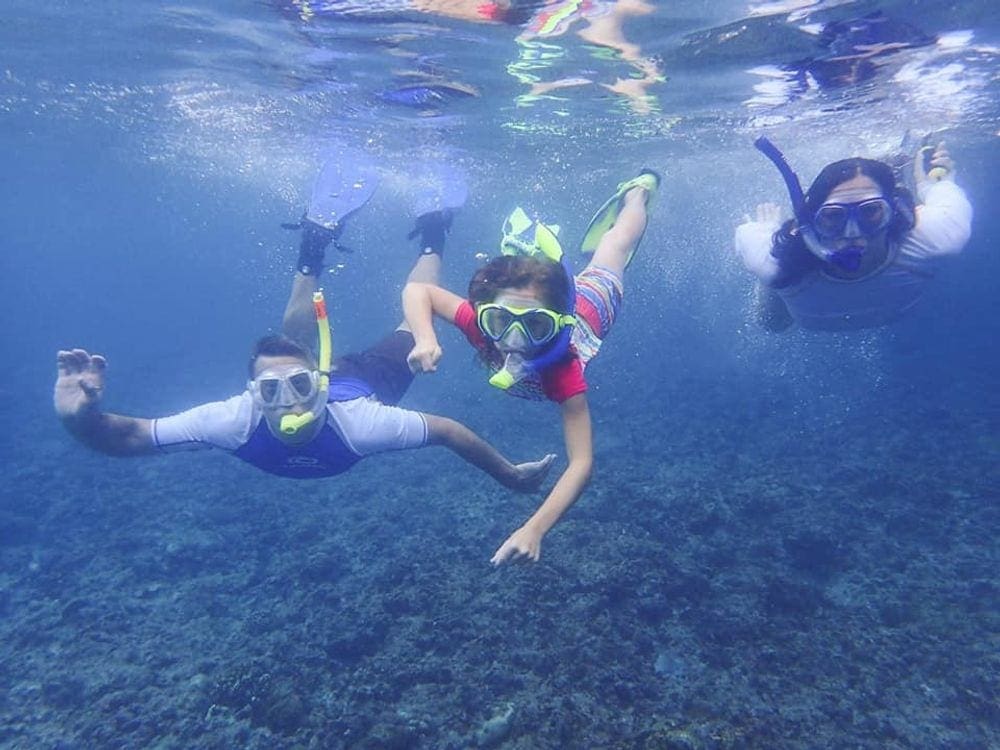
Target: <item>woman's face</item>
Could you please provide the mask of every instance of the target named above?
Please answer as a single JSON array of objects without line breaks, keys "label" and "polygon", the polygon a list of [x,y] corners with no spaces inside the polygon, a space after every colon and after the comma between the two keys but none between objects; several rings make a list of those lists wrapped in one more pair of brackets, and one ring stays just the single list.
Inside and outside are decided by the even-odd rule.
[{"label": "woman's face", "polygon": [[[834,187],[822,205],[835,204],[854,204],[873,199],[886,198],[878,184],[867,175],[858,175]],[[865,254],[876,254],[880,248],[884,248],[886,241],[886,229],[881,230],[875,234],[867,235],[862,232],[857,223],[852,219],[847,222],[841,235],[834,238],[823,238],[824,244],[837,252],[851,248],[857,248]]]}]

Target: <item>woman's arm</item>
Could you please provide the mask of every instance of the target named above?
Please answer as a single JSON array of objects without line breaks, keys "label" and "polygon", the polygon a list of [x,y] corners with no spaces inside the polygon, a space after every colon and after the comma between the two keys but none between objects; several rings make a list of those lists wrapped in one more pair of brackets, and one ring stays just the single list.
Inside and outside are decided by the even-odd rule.
[{"label": "woman's arm", "polygon": [[924,187],[921,191],[924,197],[924,202],[916,207],[916,225],[909,239],[922,254],[928,257],[958,254],[970,240],[973,209],[964,192],[957,184],[949,180],[943,180]]},{"label": "woman's arm", "polygon": [[751,220],[748,216],[745,222],[736,228],[734,238],[734,248],[744,267],[753,274],[765,285],[770,285],[778,277],[780,269],[778,262],[771,254],[773,234],[780,228],[780,208],[775,204],[765,203],[759,205],[756,210],[756,220]]},{"label": "woman's arm", "polygon": [[586,395],[581,393],[562,402],[562,412],[564,432],[569,464],[544,502],[525,524],[517,530],[501,545],[490,561],[496,565],[523,557],[536,561],[540,558],[541,539],[580,496],[590,478],[593,464],[592,430]]},{"label": "woman's arm", "polygon": [[408,356],[407,361],[412,371],[418,373],[435,371],[442,352],[433,327],[433,318],[435,314],[453,324],[458,310],[463,301],[461,297],[436,285],[417,282],[411,282],[406,284],[402,293],[402,304],[406,323],[414,336],[415,346]]},{"label": "woman's arm", "polygon": [[[907,239],[910,249],[915,255],[927,257],[950,255],[960,253],[971,236],[972,207],[963,190],[954,182],[955,164],[943,143],[934,146],[926,146],[920,149],[914,161],[914,178],[919,204],[916,208],[916,226]],[[928,150],[930,154],[929,164],[924,164]]]}]

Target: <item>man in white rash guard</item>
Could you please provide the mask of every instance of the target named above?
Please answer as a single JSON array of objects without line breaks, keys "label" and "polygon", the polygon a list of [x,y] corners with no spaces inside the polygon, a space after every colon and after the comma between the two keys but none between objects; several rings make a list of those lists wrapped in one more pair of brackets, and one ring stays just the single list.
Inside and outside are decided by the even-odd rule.
[{"label": "man in white rash guard", "polygon": [[[70,433],[85,445],[109,455],[128,456],[184,449],[219,448],[271,474],[294,478],[319,478],[342,473],[366,456],[382,452],[444,445],[506,486],[519,491],[537,490],[555,456],[549,455],[535,462],[514,464],[458,421],[396,407],[413,378],[406,359],[415,342],[404,324],[368,350],[330,360],[328,323],[322,298],[314,299],[325,248],[337,233],[305,221],[297,271],[283,325],[284,334],[259,339],[250,359],[248,389],[226,400],[203,404],[176,415],[151,420],[103,412],[101,404],[105,378],[106,359],[78,348],[57,353],[58,374],[54,397],[55,410]],[[420,217],[415,232],[421,234],[421,251],[409,280],[435,281],[439,272],[445,235],[452,217],[445,211]],[[318,329],[321,355],[317,359],[304,342]]]}]

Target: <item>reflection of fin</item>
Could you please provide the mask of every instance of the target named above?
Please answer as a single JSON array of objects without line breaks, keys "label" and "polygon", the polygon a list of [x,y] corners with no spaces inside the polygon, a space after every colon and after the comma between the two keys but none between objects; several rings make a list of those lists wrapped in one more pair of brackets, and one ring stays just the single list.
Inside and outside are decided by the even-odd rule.
[{"label": "reflection of fin", "polygon": [[417,217],[436,211],[454,212],[463,207],[468,197],[468,186],[464,173],[457,166],[442,160],[417,161],[410,169],[414,175],[415,191],[410,198],[410,216]]},{"label": "reflection of fin", "polygon": [[[615,193],[597,210],[586,231],[580,248],[582,253],[589,254],[594,252],[604,234],[613,227],[624,202],[625,195],[632,189],[636,187],[641,187],[647,189],[646,206],[649,212],[660,182],[660,176],[651,170],[644,168],[635,178],[619,184]],[[627,260],[626,265],[630,262],[635,251],[634,249]],[[640,242],[636,241],[636,249]]]},{"label": "reflection of fin", "polygon": [[445,81],[441,80],[432,82],[407,85],[381,91],[377,94],[384,102],[420,109],[432,108],[437,105],[445,104],[449,99],[461,99],[479,96],[479,91],[475,87],[459,82]]},{"label": "reflection of fin", "polygon": [[305,218],[320,226],[333,230],[337,229],[347,218],[370,200],[378,185],[379,179],[374,160],[364,152],[346,149],[332,155],[323,166],[314,186]]}]

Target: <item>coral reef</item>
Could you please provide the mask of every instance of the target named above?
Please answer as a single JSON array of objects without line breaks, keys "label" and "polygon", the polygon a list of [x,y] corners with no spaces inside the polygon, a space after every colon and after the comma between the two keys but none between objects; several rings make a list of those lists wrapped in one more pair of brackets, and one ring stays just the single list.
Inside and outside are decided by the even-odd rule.
[{"label": "coral reef", "polygon": [[[537,500],[508,493],[445,454],[394,455],[368,461],[337,480],[299,483],[267,477],[217,453],[128,462],[91,455],[58,434],[38,452],[22,449],[18,465],[33,466],[2,489],[0,569],[0,743],[6,747],[313,748],[635,748],[680,749],[850,747],[986,748],[1000,742],[996,657],[989,638],[997,629],[997,459],[991,410],[901,410],[895,405],[914,401],[884,392],[864,416],[812,434],[789,429],[789,415],[778,412],[743,418],[741,384],[701,382],[699,400],[685,400],[682,380],[668,396],[673,409],[657,414],[620,400],[613,411],[596,398],[598,472],[582,501],[545,541],[541,563],[492,569],[489,554]],[[519,451],[542,452],[559,432],[526,430]]]}]

